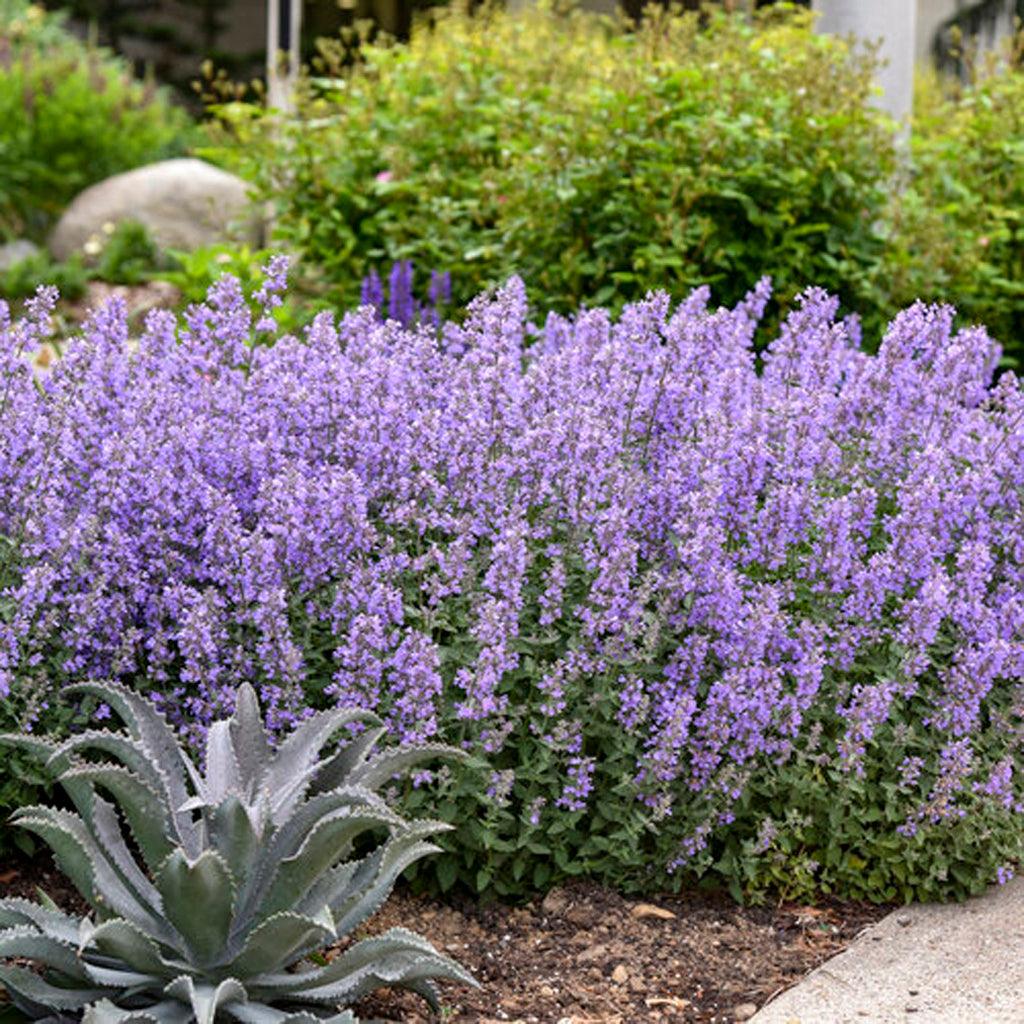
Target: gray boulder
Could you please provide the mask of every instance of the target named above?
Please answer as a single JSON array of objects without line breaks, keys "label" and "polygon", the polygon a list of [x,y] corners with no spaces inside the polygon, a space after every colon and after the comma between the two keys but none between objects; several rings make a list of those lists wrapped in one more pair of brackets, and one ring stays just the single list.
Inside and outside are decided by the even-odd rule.
[{"label": "gray boulder", "polygon": [[219,242],[236,241],[259,246],[262,232],[259,218],[247,196],[247,185],[242,179],[198,159],[183,158],[158,162],[110,177],[90,187],[77,196],[61,217],[49,240],[49,248],[54,257],[61,260],[84,250],[91,239],[102,239],[105,225],[133,219],[144,224],[159,247],[188,250]]},{"label": "gray boulder", "polygon": [[0,273],[28,258],[37,254],[40,250],[33,242],[23,239],[19,239],[8,243],[0,245]]}]

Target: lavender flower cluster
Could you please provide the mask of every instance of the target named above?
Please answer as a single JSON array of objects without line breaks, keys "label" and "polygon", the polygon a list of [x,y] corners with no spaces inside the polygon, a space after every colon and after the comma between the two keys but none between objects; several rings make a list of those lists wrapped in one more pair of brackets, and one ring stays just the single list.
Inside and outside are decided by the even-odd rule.
[{"label": "lavender flower cluster", "polygon": [[[607,722],[630,753],[621,784],[652,823],[686,822],[667,867],[684,865],[725,825],[758,765],[782,763],[813,740],[829,762],[856,777],[879,730],[900,713],[937,738],[941,757],[905,764],[903,783],[917,792],[905,833],[958,815],[962,799],[983,792],[1018,814],[1024,634],[1024,391],[1013,372],[994,378],[1000,352],[983,328],[953,329],[951,309],[917,305],[897,316],[874,356],[859,349],[855,322],[837,319],[837,301],[812,288],[762,353],[753,338],[770,291],[766,281],[734,309],[713,309],[703,288],[674,308],[664,294],[627,308],[616,322],[598,309],[532,326],[519,280],[472,304],[463,323],[405,329],[368,307],[264,344],[273,320],[252,316],[237,282],[225,277],[179,322],[168,312],[153,312],[135,340],[118,301],[95,313],[49,376],[37,383],[25,357],[43,334],[54,296],[44,290],[16,324],[0,306],[0,654],[0,691],[28,728],[64,678],[120,678],[148,691],[190,737],[227,711],[240,679],[257,685],[272,729],[283,730],[324,702],[374,708],[405,742],[441,737],[481,750],[494,763],[493,798],[528,829],[593,806],[607,780],[607,756],[592,738],[596,721]],[[1011,753],[990,776],[977,773],[972,746],[991,729],[1002,730]],[[258,299],[270,310],[284,289],[285,262],[275,259]],[[527,741],[548,757],[557,781],[546,791],[524,751]],[[831,746],[821,739],[821,720],[834,722]]]},{"label": "lavender flower cluster", "polygon": [[373,269],[361,282],[361,304],[375,309],[381,319],[390,318],[408,328],[421,322],[439,326],[442,319],[442,310],[451,302],[451,278],[448,272],[431,271],[425,302],[416,298],[414,283],[415,269],[411,260],[401,260],[394,263],[388,276],[387,289],[377,270]]}]

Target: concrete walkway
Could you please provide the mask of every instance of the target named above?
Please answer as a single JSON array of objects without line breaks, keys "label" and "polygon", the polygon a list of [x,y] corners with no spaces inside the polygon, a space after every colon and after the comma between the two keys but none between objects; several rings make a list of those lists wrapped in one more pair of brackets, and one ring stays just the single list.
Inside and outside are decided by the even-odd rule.
[{"label": "concrete walkway", "polygon": [[868,930],[843,953],[830,960],[753,1016],[748,1024],[1024,1024],[1024,877],[964,904],[911,906],[893,913]]}]

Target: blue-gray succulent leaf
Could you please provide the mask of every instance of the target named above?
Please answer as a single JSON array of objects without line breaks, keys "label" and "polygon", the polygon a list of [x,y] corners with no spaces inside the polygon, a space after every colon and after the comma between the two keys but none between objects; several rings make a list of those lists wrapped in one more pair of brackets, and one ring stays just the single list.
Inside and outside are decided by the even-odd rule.
[{"label": "blue-gray succulent leaf", "polygon": [[336,935],[333,918],[328,908],[324,907],[315,917],[289,912],[282,912],[271,916],[250,933],[244,945],[226,966],[234,976],[244,979],[283,970],[311,951],[321,948],[335,939]]},{"label": "blue-gray succulent leaf", "polygon": [[210,806],[218,804],[229,795],[241,796],[244,792],[242,775],[232,738],[229,719],[211,723],[207,731],[204,788],[204,795]]},{"label": "blue-gray succulent leaf", "polygon": [[272,800],[271,816],[277,825],[289,816],[297,803],[302,800],[320,768],[319,752],[333,736],[348,725],[359,723],[370,725],[379,725],[379,719],[371,713],[352,708],[339,708],[320,712],[300,723],[281,743],[271,757],[264,782]]},{"label": "blue-gray succulent leaf", "polygon": [[348,780],[348,784],[374,790],[388,782],[395,776],[403,774],[412,768],[431,760],[465,760],[467,756],[465,752],[451,746],[442,744],[423,744],[418,746],[404,747],[384,751],[353,770]]},{"label": "blue-gray succulent leaf", "polygon": [[5,965],[0,965],[0,983],[7,991],[12,1000],[17,1006],[19,999],[35,1005],[58,1011],[72,1011],[82,1009],[92,1002],[111,994],[110,990],[92,986],[66,987],[56,985],[48,981],[35,972],[28,969]]},{"label": "blue-gray succulent leaf", "polygon": [[208,849],[192,862],[179,850],[170,855],[159,870],[155,881],[169,921],[180,933],[199,966],[211,963],[220,956],[227,942],[232,922],[235,893],[235,883],[225,859],[214,850]]},{"label": "blue-gray succulent leaf", "polygon": [[165,994],[191,1006],[196,1024],[213,1024],[218,1011],[231,1004],[244,1003],[249,999],[245,986],[235,978],[228,978],[216,985],[197,983],[191,975],[183,975],[169,982],[164,990]]},{"label": "blue-gray succulent leaf", "polygon": [[176,1000],[162,1000],[142,1009],[125,1009],[108,1000],[101,1000],[86,1008],[80,1024],[192,1024],[193,1014],[191,1007]]},{"label": "blue-gray succulent leaf", "polygon": [[90,765],[71,768],[60,777],[63,783],[74,780],[106,790],[117,802],[149,870],[154,871],[182,838],[177,832],[176,823],[167,802],[158,795],[159,791],[126,768],[114,764]]},{"label": "blue-gray succulent leaf", "polygon": [[25,925],[32,925],[44,934],[63,942],[76,944],[78,939],[79,919],[72,917],[57,909],[53,909],[25,899],[15,898],[0,899],[0,927],[15,927]]},{"label": "blue-gray succulent leaf", "polygon": [[386,732],[386,727],[381,725],[367,728],[361,733],[350,740],[333,755],[323,760],[318,767],[310,789],[310,795],[328,792],[349,784],[351,774],[366,762],[375,745]]},{"label": "blue-gray succulent leaf", "polygon": [[263,785],[265,775],[270,761],[271,749],[254,689],[248,684],[242,684],[236,692],[235,709],[230,721],[230,735],[247,800],[252,800]]},{"label": "blue-gray succulent leaf", "polygon": [[19,957],[29,958],[48,968],[58,971],[69,978],[81,981],[87,980],[73,942],[58,939],[46,934],[34,925],[21,925],[0,930],[0,959]]}]

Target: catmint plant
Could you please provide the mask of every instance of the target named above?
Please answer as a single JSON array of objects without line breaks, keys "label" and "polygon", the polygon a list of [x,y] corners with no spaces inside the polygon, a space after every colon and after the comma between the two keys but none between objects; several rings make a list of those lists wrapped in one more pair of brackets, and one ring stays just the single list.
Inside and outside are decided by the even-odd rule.
[{"label": "catmint plant", "polygon": [[[1013,372],[996,373],[1000,350],[982,327],[955,328],[952,309],[917,304],[896,316],[872,356],[833,298],[812,287],[766,346],[754,340],[771,288],[766,280],[733,309],[714,308],[701,288],[678,304],[658,293],[612,317],[597,308],[532,324],[519,280],[470,304],[461,322],[406,328],[372,310],[318,316],[301,337],[260,335],[240,286],[226,277],[181,318],[155,311],[134,343],[117,302],[95,313],[41,386],[22,358],[42,329],[51,295],[38,297],[23,324],[0,320],[0,686],[8,728],[44,727],[63,708],[84,716],[90,707],[62,696],[62,682],[115,677],[147,694],[197,748],[244,680],[257,689],[269,730],[281,735],[319,708],[356,708],[376,713],[396,740],[459,744],[472,758],[437,780],[442,815],[456,826],[432,868],[434,880],[518,893],[582,871],[626,887],[660,888],[709,871],[747,892],[792,883],[777,858],[799,858],[802,886],[880,898],[960,894],[1008,872],[1019,857],[1024,638],[1024,390]],[[395,791],[410,812],[438,798],[422,776]],[[277,263],[259,301],[270,308],[284,286]]]}]

